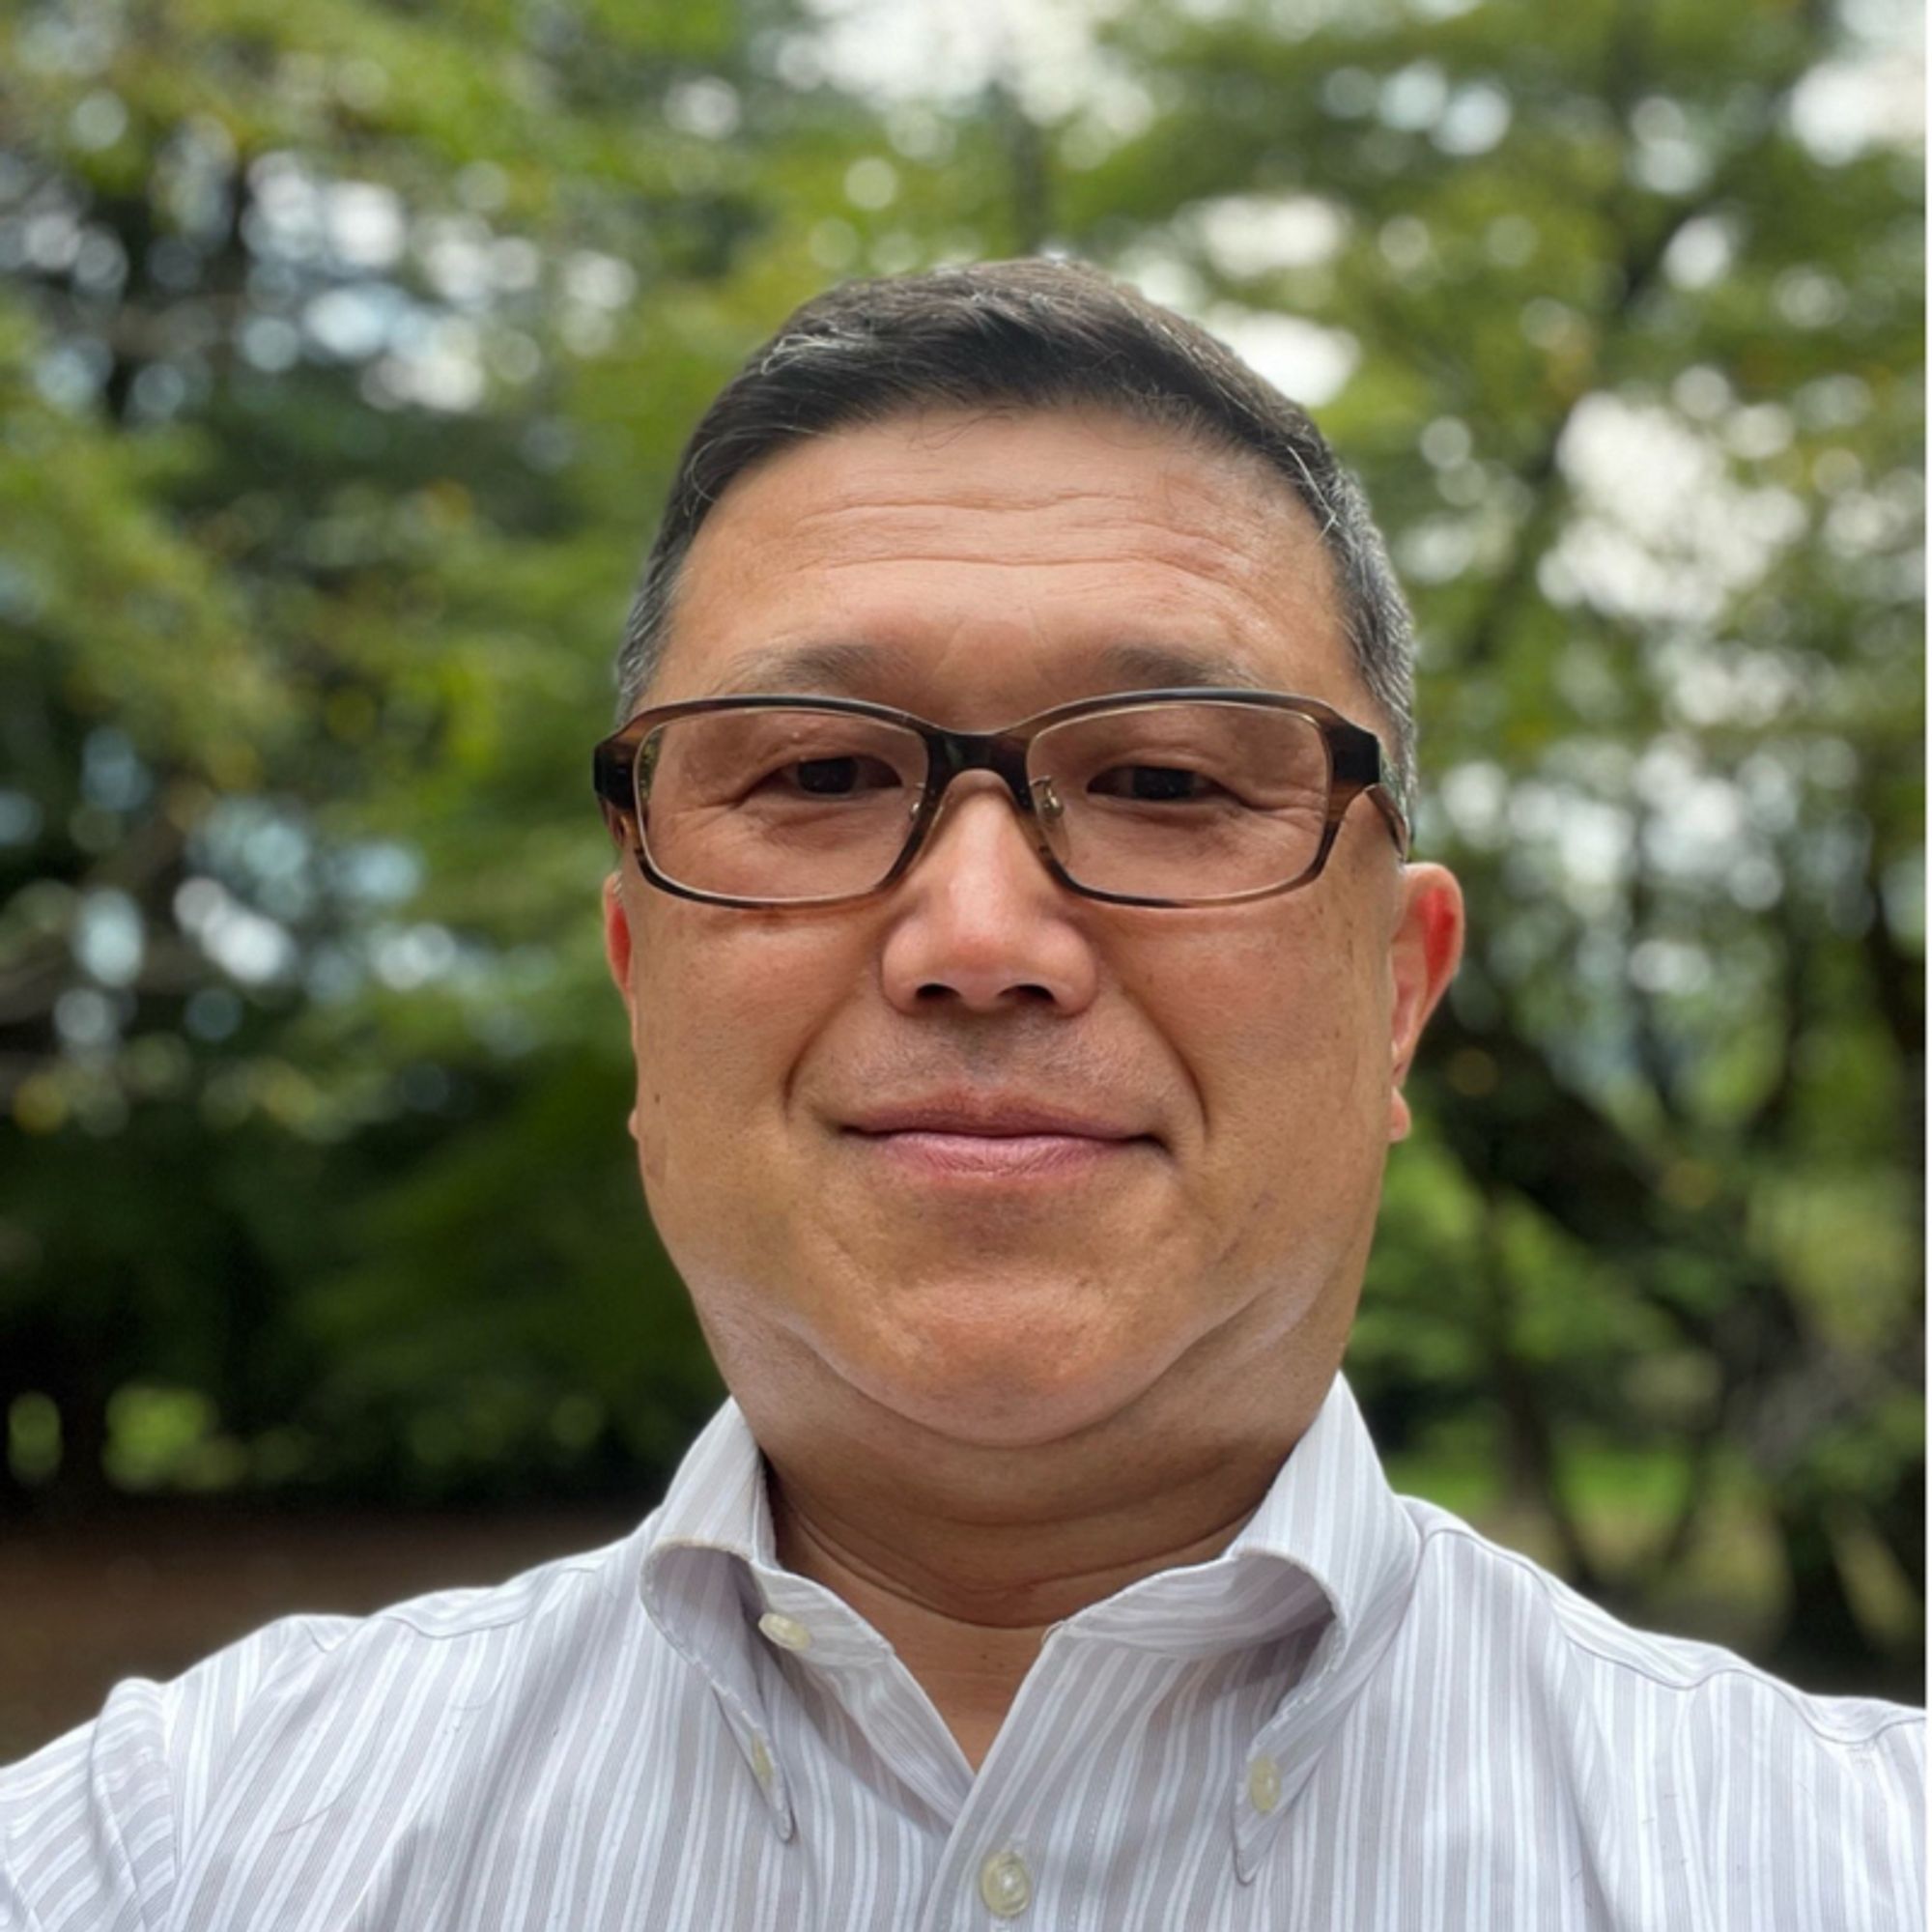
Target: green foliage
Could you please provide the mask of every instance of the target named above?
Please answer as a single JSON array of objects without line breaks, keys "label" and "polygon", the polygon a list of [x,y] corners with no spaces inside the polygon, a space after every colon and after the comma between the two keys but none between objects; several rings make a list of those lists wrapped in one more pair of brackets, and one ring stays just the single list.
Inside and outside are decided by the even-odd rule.
[{"label": "green foliage", "polygon": [[[923,60],[883,91],[841,69],[838,45],[890,35],[853,4],[257,5],[255,0],[64,0],[0,22],[12,95],[0,156],[0,1406],[10,1422],[0,1501],[24,1508],[119,1487],[230,1486],[407,1497],[648,1490],[718,1393],[683,1294],[643,1225],[624,1136],[623,1032],[598,960],[593,905],[605,859],[585,780],[628,589],[680,440],[715,385],[791,304],[837,275],[1059,244],[1134,276],[1299,384],[1368,485],[1419,610],[1426,849],[1456,866],[1472,900],[1472,954],[1415,1080],[1422,1128],[1396,1157],[1351,1370],[1404,1475],[1511,1528],[1613,1601],[1727,1631],[1784,1660],[1907,1686],[1921,1609],[1922,802],[1919,162],[1887,122],[1885,16],[1725,0],[1331,7],[1315,0],[1123,0],[1083,53],[1006,69]],[[1074,7],[1021,10],[1076,36]]]}]

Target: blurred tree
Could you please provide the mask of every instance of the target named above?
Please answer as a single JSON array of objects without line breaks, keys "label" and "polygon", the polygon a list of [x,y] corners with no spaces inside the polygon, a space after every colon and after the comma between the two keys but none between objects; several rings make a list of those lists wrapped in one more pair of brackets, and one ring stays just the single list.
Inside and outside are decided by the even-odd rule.
[{"label": "blurred tree", "polygon": [[[7,893],[0,990],[14,1141],[5,1179],[0,1400],[30,1392],[65,1437],[47,1494],[86,1493],[113,1464],[113,1398],[128,1384],[206,1392],[223,1435],[191,1468],[404,1492],[552,1481],[597,1448],[662,1461],[716,1387],[612,1155],[624,1106],[606,1001],[588,1007],[599,844],[581,798],[584,746],[602,720],[612,620],[688,405],[753,337],[771,299],[737,266],[772,213],[757,198],[762,141],[808,159],[837,133],[769,71],[786,11],[500,9],[440,19],[369,5],[295,17],[241,6],[32,9],[7,28],[7,68],[26,77],[0,163],[14,298],[0,353],[9,675]],[[804,292],[816,272],[802,256],[776,299]]]},{"label": "blurred tree", "polygon": [[1351,1370],[1403,1476],[1504,1523],[1627,1608],[1719,1626],[1788,1664],[1910,1686],[1922,1613],[1921,1199],[1920,171],[1903,15],[1734,0],[1332,7],[1316,0],[1129,0],[946,15],[905,1],[481,5],[444,14],[348,0],[296,14],[236,0],[67,1],[0,24],[0,603],[9,693],[0,733],[0,1406],[11,1420],[0,1507],[83,1506],[100,1483],[290,1487],[387,1496],[641,1488],[664,1469],[717,1391],[680,1293],[641,1223],[623,1137],[622,1035],[598,965],[591,904],[603,858],[582,775],[628,585],[680,436],[740,354],[828,278],[1050,244],[1089,255],[1205,319],[1318,412],[1368,483],[1422,618],[1426,843],[1468,882],[1476,943],[1419,1080],[1424,1128],[1399,1157]]}]

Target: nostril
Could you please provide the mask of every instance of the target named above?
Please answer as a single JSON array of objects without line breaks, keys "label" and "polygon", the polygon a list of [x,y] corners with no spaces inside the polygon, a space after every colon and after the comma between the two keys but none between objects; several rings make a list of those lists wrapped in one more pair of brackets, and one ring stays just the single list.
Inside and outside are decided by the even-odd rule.
[{"label": "nostril", "polygon": [[[1034,982],[1023,982],[1003,987],[999,997],[1030,1005],[1045,1004],[1051,1006],[1058,1004],[1054,995],[1046,986]],[[930,981],[918,986],[914,999],[921,1004],[929,1005],[965,998],[960,988],[942,981]]]}]

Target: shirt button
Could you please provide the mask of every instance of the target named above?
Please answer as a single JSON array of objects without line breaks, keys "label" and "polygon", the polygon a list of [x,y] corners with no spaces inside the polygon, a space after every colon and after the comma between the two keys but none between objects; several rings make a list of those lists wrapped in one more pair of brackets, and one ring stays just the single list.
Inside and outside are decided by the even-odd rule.
[{"label": "shirt button", "polygon": [[752,1745],[751,1761],[754,1776],[761,1786],[769,1787],[772,1781],[774,1766],[768,1749],[762,1738],[754,1738]]},{"label": "shirt button", "polygon": [[1253,1760],[1248,1767],[1247,1783],[1248,1796],[1256,1811],[1264,1814],[1271,1813],[1279,1804],[1282,1794],[1280,1767],[1272,1757],[1264,1755]]},{"label": "shirt button", "polygon": [[980,1868],[979,1886],[983,1902],[999,1918],[1013,1918],[1026,1909],[1031,1897],[1031,1878],[1023,1861],[1010,1851],[990,1855]]},{"label": "shirt button", "polygon": [[803,1652],[810,1646],[812,1639],[810,1630],[796,1619],[778,1611],[768,1611],[758,1620],[758,1630],[774,1644],[786,1651]]}]

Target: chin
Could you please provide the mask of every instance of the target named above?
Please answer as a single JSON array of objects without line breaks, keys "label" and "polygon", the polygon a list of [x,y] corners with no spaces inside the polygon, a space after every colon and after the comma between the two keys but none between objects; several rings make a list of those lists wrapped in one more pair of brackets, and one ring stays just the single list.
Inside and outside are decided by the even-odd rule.
[{"label": "chin", "polygon": [[885,1408],[923,1431],[957,1445],[988,1450],[1039,1450],[1067,1440],[1113,1418],[1122,1405],[1099,1391],[1058,1391],[1037,1395],[1024,1391],[920,1387],[881,1386],[867,1392]]},{"label": "chin", "polygon": [[952,1321],[927,1328],[901,1329],[846,1354],[841,1368],[866,1396],[904,1420],[955,1442],[989,1448],[1028,1448],[1058,1442],[1115,1417],[1151,1385],[1180,1348],[1156,1356],[1123,1333],[1095,1333],[1093,1323],[1061,1323],[1037,1320],[1013,1325]]}]

